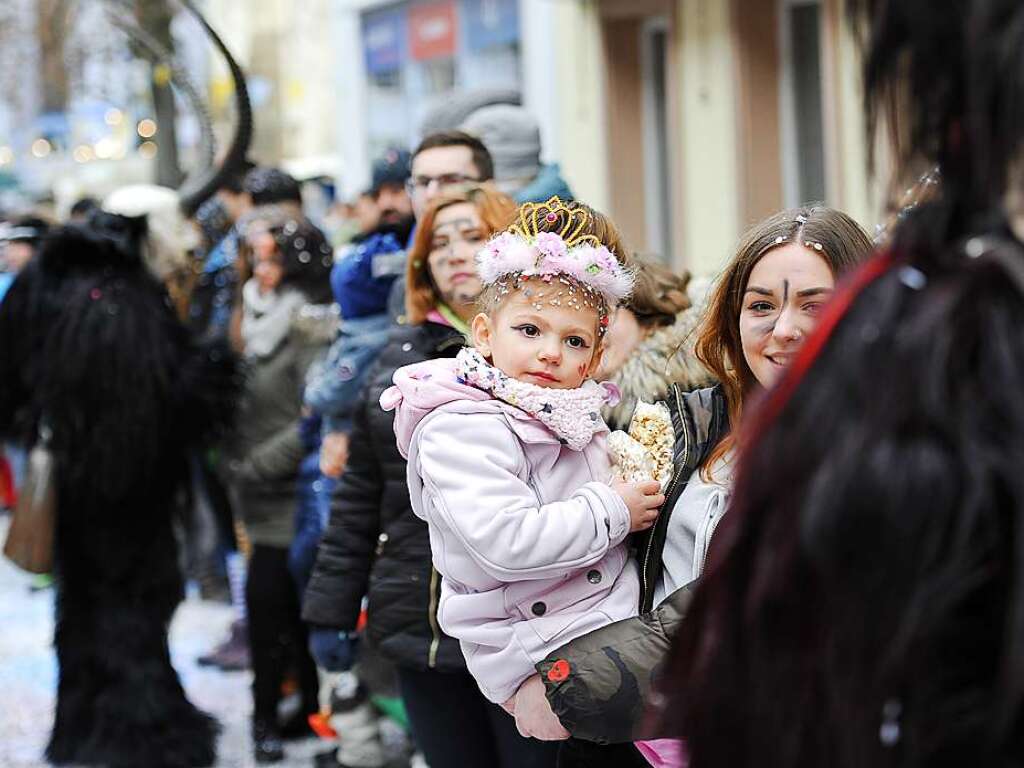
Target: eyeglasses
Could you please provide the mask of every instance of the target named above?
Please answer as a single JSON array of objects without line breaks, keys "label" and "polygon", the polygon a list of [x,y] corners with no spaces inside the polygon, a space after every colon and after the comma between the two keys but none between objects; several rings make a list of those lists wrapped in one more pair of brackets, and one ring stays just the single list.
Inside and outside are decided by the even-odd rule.
[{"label": "eyeglasses", "polygon": [[410,195],[426,190],[435,182],[440,189],[460,184],[480,181],[480,179],[462,174],[456,173],[448,173],[435,176],[429,176],[423,175],[412,177],[406,181],[406,190]]}]

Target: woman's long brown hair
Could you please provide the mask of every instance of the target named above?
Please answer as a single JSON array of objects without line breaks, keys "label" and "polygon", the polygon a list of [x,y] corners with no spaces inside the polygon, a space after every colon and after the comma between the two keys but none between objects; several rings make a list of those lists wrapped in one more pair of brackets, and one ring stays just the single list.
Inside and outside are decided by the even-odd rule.
[{"label": "woman's long brown hair", "polygon": [[743,354],[738,322],[749,277],[756,264],[772,249],[793,243],[821,243],[820,255],[827,262],[836,279],[868,258],[873,250],[873,244],[864,230],[851,217],[835,209],[815,205],[782,211],[755,225],[743,237],[735,255],[719,279],[711,298],[695,344],[695,355],[721,384],[726,399],[731,431],[710,452],[701,469],[702,476],[710,480],[710,469],[732,449],[735,443],[735,428],[739,425],[745,398],[757,387],[757,381]]}]

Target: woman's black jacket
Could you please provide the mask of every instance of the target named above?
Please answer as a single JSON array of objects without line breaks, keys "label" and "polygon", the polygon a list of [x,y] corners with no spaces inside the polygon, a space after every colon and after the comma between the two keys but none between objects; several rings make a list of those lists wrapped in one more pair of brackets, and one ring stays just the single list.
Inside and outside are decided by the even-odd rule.
[{"label": "woman's black jacket", "polygon": [[382,411],[378,400],[399,367],[437,357],[454,357],[465,342],[463,335],[449,326],[428,322],[413,326],[398,326],[375,364],[354,414],[347,467],[332,495],[330,519],[318,552],[315,566],[304,597],[303,618],[308,624],[354,631],[364,595],[368,600],[366,638],[384,657],[400,665],[420,669],[465,670],[465,663],[457,641],[441,633],[436,615],[441,579],[432,566],[427,524],[412,513],[407,489],[406,463],[398,451],[392,425],[394,413]]}]

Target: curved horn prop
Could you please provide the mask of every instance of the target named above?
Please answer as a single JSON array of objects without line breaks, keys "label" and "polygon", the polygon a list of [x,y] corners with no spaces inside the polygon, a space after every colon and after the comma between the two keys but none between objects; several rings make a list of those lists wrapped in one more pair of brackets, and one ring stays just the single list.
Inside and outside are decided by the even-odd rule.
[{"label": "curved horn prop", "polygon": [[245,75],[221,38],[206,20],[191,0],[181,0],[182,5],[194,15],[225,59],[234,81],[237,113],[237,125],[233,140],[219,168],[215,166],[209,173],[195,184],[185,184],[179,191],[181,206],[186,215],[191,216],[203,202],[214,194],[231,172],[243,165],[251,143],[253,126],[251,106],[246,86]]},{"label": "curved horn prop", "polygon": [[[172,73],[172,82],[191,104],[199,124],[201,136],[201,157],[204,167],[213,166],[215,158],[215,144],[210,115],[200,94],[189,74],[175,59],[169,50],[163,46],[149,33],[133,22],[129,21],[131,14],[125,12],[125,7],[121,4],[121,13],[115,13],[112,8],[106,8],[109,21],[133,40],[147,50],[154,60],[169,67]],[[193,171],[185,181],[186,185],[192,183],[194,178],[201,171]]]}]

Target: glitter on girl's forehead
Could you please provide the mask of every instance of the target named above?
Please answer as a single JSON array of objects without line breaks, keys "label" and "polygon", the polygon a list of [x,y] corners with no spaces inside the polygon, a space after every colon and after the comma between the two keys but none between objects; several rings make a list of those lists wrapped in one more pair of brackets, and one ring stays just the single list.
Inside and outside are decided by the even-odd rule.
[{"label": "glitter on girl's forehead", "polygon": [[[536,311],[541,312],[546,306],[555,307],[565,307],[581,312],[588,310],[596,310],[598,317],[598,335],[603,336],[608,328],[608,310],[601,294],[585,284],[580,284],[569,278],[559,275],[555,281],[555,276],[524,276],[520,274],[500,279],[494,284],[500,298],[504,298],[514,291],[519,291],[529,305]],[[532,281],[540,284],[531,286]],[[558,285],[565,286],[559,289]]]}]

